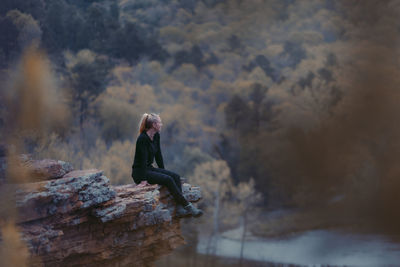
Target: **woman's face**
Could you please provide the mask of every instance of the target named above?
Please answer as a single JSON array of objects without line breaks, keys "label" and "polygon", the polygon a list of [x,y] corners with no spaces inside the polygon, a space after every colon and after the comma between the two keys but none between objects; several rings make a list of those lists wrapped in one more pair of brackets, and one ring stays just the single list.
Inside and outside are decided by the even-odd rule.
[{"label": "woman's face", "polygon": [[153,128],[158,132],[160,132],[163,124],[162,124],[160,116],[159,118],[158,116],[156,122],[153,123]]}]

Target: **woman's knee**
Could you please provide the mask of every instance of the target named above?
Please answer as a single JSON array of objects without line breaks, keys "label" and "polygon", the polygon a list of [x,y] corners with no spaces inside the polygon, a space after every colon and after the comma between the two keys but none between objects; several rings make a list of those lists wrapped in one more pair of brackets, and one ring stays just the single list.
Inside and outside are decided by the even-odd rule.
[{"label": "woman's knee", "polygon": [[175,179],[180,178],[180,175],[172,171],[164,169],[158,169],[156,170],[166,175],[173,177]]},{"label": "woman's knee", "polygon": [[177,176],[173,176],[172,178],[174,179],[175,183],[179,185],[180,183],[181,185],[181,180],[179,175]]},{"label": "woman's knee", "polygon": [[180,175],[174,172],[170,171],[169,175],[171,176],[175,179],[181,178],[180,177]]},{"label": "woman's knee", "polygon": [[175,182],[173,177],[169,176],[166,175],[163,181],[165,184],[170,185],[171,185]]},{"label": "woman's knee", "polygon": [[180,180],[180,175],[176,174],[177,173],[170,172],[170,174],[168,174],[171,178],[172,176],[172,178],[177,184],[179,182],[180,183],[181,178]]},{"label": "woman's knee", "polygon": [[176,174],[173,176],[175,180],[180,182],[181,178],[180,175]]}]

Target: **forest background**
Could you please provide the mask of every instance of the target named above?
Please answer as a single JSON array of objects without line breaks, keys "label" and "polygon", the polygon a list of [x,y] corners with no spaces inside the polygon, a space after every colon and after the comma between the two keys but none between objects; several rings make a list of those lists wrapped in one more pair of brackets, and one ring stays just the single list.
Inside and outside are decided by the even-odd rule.
[{"label": "forest background", "polygon": [[[190,183],[201,186],[205,197],[203,206],[215,218],[209,226],[214,233],[237,224],[250,207],[256,207],[262,211],[278,209],[297,209],[308,212],[308,221],[329,214],[329,218],[364,219],[383,229],[396,230],[400,217],[397,212],[400,184],[397,160],[400,156],[400,128],[396,118],[399,113],[399,55],[397,47],[400,26],[397,17],[400,6],[397,1],[317,1],[161,0],[78,1],[74,0],[3,0],[0,6],[0,68],[1,73],[0,114],[1,139],[22,133],[12,125],[16,117],[33,112],[47,126],[45,133],[32,127],[23,139],[25,151],[39,158],[52,158],[71,162],[75,169],[101,168],[114,185],[132,183],[131,172],[139,120],[144,111],[160,113],[164,125],[160,136],[166,168],[187,177]],[[44,107],[26,104],[32,99],[43,100]],[[60,114],[52,122],[45,118],[49,113]],[[270,232],[273,226],[257,227],[260,232]],[[15,113],[18,104],[26,107],[25,113]],[[299,223],[291,217],[290,225]],[[226,208],[237,204],[240,209]],[[33,118],[28,116],[26,126]]]}]

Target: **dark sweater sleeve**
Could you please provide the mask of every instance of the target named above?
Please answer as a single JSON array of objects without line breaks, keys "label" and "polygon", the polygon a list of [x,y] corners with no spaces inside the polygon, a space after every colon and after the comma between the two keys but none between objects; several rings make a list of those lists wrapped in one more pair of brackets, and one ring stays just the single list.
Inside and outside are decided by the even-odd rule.
[{"label": "dark sweater sleeve", "polygon": [[148,152],[146,146],[145,140],[143,139],[138,139],[138,141],[136,145],[135,156],[136,161],[138,166],[137,165],[137,169],[138,173],[141,178],[145,176],[145,174],[147,163]]},{"label": "dark sweater sleeve", "polygon": [[157,143],[158,149],[156,154],[155,155],[155,159],[157,164],[159,168],[164,169],[164,165],[163,160],[161,149],[160,142],[160,136],[158,133]]}]

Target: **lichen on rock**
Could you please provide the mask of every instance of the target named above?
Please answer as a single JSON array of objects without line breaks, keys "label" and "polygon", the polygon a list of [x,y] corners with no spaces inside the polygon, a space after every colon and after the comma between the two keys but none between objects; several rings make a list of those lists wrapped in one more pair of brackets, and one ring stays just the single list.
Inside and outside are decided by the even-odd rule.
[{"label": "lichen on rock", "polygon": [[[36,161],[28,158],[33,173],[47,173],[41,181],[16,185],[4,184],[0,185],[15,190],[16,205],[18,210],[18,226],[33,258],[41,260],[35,260],[34,266],[116,266],[129,266],[133,263],[137,266],[147,265],[162,256],[169,253],[175,248],[185,243],[180,230],[180,219],[175,216],[175,202],[165,187],[157,185],[138,187],[133,184],[116,186],[110,185],[110,181],[101,170],[94,169],[86,170],[73,170],[69,163],[52,160],[46,160]],[[195,202],[201,199],[200,188],[183,183],[183,193],[189,201]]]}]

